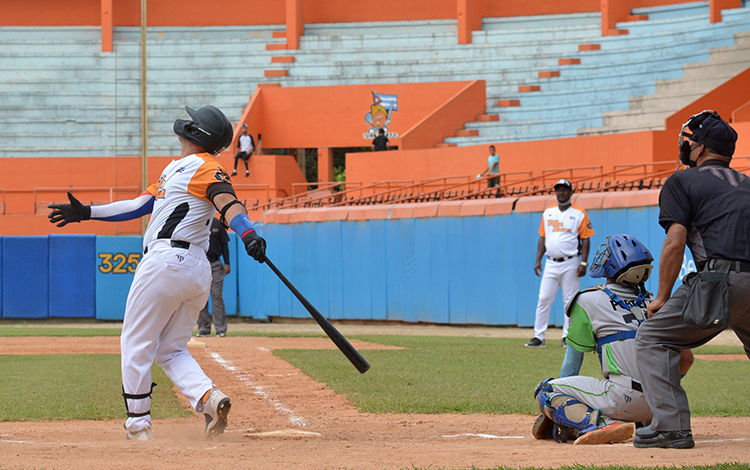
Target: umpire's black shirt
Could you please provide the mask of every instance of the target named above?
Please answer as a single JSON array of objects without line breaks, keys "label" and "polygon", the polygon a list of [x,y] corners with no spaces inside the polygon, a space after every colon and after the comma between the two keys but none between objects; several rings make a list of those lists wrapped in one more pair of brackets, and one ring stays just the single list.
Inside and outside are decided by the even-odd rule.
[{"label": "umpire's black shirt", "polygon": [[750,244],[747,239],[750,232],[750,178],[730,168],[727,163],[711,160],[699,166],[674,173],[666,181],[660,193],[659,200],[660,210],[659,223],[666,231],[671,223],[679,223],[688,229],[688,243],[697,267],[700,271],[706,261],[712,259],[721,259],[750,261]]},{"label": "umpire's black shirt", "polygon": [[225,228],[217,218],[213,218],[211,227],[209,248],[207,252],[207,259],[212,262],[218,260],[220,256],[224,256],[224,264],[229,264],[228,242],[229,238]]}]

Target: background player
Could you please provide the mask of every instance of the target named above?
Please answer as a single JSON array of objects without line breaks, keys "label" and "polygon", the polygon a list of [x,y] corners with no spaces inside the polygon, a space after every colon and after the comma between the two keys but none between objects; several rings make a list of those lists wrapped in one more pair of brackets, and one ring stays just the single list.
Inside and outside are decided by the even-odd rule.
[{"label": "background player", "polygon": [[[542,271],[542,258],[546,251],[547,259],[541,281],[535,320],[535,334],[531,341],[526,343],[526,347],[545,347],[545,335],[549,322],[550,310],[558,289],[562,287],[565,306],[580,287],[579,277],[585,276],[590,245],[589,237],[595,235],[588,217],[584,209],[571,204],[572,186],[568,180],[562,179],[554,185],[558,205],[544,210],[539,231],[540,237],[538,243],[536,259],[534,270],[538,277]],[[569,321],[566,316],[563,327],[563,347],[565,344]]]},{"label": "background player", "polygon": [[248,125],[243,124],[241,128],[241,134],[238,139],[237,147],[240,151],[235,155],[234,166],[232,176],[237,176],[237,165],[239,160],[242,159],[246,168],[245,177],[249,177],[249,168],[248,163],[249,159],[253,154],[255,150],[254,140],[251,134],[247,134]]},{"label": "background player", "polygon": [[[570,317],[570,327],[568,331],[568,347],[560,379],[548,379],[539,384],[535,392],[535,398],[542,414],[535,424],[533,435],[538,438],[553,437],[564,441],[569,436],[578,436],[574,444],[601,444],[628,440],[635,432],[635,422],[649,422],[652,414],[644,395],[636,355],[635,336],[652,295],[643,286],[652,271],[653,257],[645,246],[635,238],[624,233],[610,236],[596,253],[590,272],[591,277],[607,277],[606,284],[594,286],[576,294],[566,309],[566,315]],[[579,375],[585,352],[598,352],[604,380]],[[686,350],[683,368],[685,374],[692,363],[692,354]]]},{"label": "background player", "polygon": [[222,222],[231,221],[230,226],[242,239],[249,255],[262,263],[265,258],[265,241],[255,232],[244,207],[237,199],[226,171],[214,157],[232,142],[233,127],[221,111],[210,105],[197,110],[185,107],[192,120],[176,120],[173,129],[181,144],[181,158],[172,162],[164,169],[158,182],[152,185],[137,198],[99,206],[84,206],[68,192],[70,204],[51,204],[50,221],[61,227],[69,223],[84,220],[124,221],[152,214],[143,238],[144,257],[137,267],[127,300],[121,337],[121,360],[124,398],[128,417],[125,424],[128,439],[143,440],[153,439],[150,411],[152,385],[151,370],[154,359],[198,413],[204,413],[206,421],[205,436],[216,436],[224,431],[231,402],[206,375],[186,349],[200,310],[208,298],[211,279],[211,267],[206,255],[209,244],[209,229],[216,207],[220,209]]},{"label": "background player", "polygon": [[[200,312],[198,320],[198,337],[210,337],[212,318],[214,324],[217,337],[226,337],[228,326],[225,304],[223,298],[224,277],[231,272],[229,249],[228,245],[229,237],[224,227],[218,219],[212,218],[209,247],[207,257],[211,264],[212,278],[210,295],[213,313],[209,314],[208,301]],[[224,262],[220,261],[223,256]]]}]

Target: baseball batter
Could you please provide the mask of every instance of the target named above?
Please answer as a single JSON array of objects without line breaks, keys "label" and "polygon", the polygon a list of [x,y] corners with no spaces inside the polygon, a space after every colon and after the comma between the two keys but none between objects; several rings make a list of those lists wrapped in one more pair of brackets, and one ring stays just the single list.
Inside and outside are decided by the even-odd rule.
[{"label": "baseball batter", "polygon": [[[635,238],[624,233],[610,236],[596,253],[590,272],[591,277],[607,277],[606,284],[594,286],[576,294],[566,309],[566,316],[570,317],[568,345],[560,379],[548,379],[538,384],[534,395],[542,415],[536,421],[533,433],[536,438],[553,438],[563,441],[576,436],[575,444],[600,444],[625,441],[633,436],[636,422],[649,422],[652,414],[643,392],[636,356],[635,337],[651,297],[644,285],[652,270],[653,257],[645,246]],[[599,356],[603,380],[579,375],[584,353],[595,351]],[[693,357],[687,354],[685,372]]]},{"label": "baseball batter", "polygon": [[159,180],[137,198],[99,206],[85,206],[68,192],[70,204],[51,204],[50,221],[61,227],[69,223],[83,220],[124,221],[152,214],[143,238],[144,257],[138,266],[127,300],[121,337],[121,361],[124,398],[128,417],[125,424],[128,439],[141,440],[153,439],[150,409],[152,389],[151,368],[154,360],[187,398],[196,411],[205,415],[206,423],[204,433],[208,438],[221,434],[226,426],[231,400],[216,387],[186,349],[200,310],[206,303],[211,282],[211,267],[206,255],[209,244],[209,229],[217,207],[220,211],[222,222],[231,221],[229,226],[241,236],[249,255],[262,263],[265,258],[265,241],[255,232],[244,207],[237,199],[226,171],[215,157],[232,142],[233,127],[221,111],[211,105],[196,110],[185,107],[192,120],[176,120],[174,130],[181,143],[181,158],[172,162],[164,169]]},{"label": "baseball batter", "polygon": [[[580,286],[579,278],[585,274],[590,246],[589,238],[595,234],[585,210],[571,203],[572,185],[568,180],[562,179],[555,184],[555,189],[558,205],[544,210],[540,226],[536,260],[534,268],[536,275],[542,277],[535,319],[534,336],[530,342],[526,343],[526,347],[545,347],[545,333],[548,327],[551,307],[558,290],[562,286],[564,304],[566,305]],[[565,344],[569,322],[566,316],[563,327],[563,347]],[[542,257],[546,254],[547,260],[542,276]]]}]

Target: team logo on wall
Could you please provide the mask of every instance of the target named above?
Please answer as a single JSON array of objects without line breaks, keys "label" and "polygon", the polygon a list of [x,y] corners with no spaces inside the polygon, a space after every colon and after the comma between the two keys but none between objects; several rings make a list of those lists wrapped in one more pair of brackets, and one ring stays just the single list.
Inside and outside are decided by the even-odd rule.
[{"label": "team logo on wall", "polygon": [[392,113],[398,110],[398,100],[396,94],[383,94],[372,91],[373,104],[370,107],[370,111],[365,116],[365,122],[369,124],[370,128],[368,132],[363,134],[364,139],[371,139],[377,136],[378,131],[382,128],[385,132],[387,137],[398,137],[398,133],[388,133],[388,127],[392,118]]}]

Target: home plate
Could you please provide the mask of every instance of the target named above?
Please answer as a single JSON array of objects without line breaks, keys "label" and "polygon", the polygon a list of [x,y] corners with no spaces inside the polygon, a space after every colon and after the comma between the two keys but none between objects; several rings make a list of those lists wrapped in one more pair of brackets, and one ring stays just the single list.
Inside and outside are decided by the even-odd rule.
[{"label": "home plate", "polygon": [[198,347],[201,348],[205,348],[206,346],[206,344],[200,341],[197,341],[193,339],[192,338],[189,342],[188,340],[187,347],[190,348]]},{"label": "home plate", "polygon": [[264,437],[289,437],[293,438],[312,437],[317,437],[322,435],[316,432],[305,431],[294,429],[282,429],[273,431],[257,432],[249,433],[245,434],[245,437],[255,438]]}]

